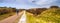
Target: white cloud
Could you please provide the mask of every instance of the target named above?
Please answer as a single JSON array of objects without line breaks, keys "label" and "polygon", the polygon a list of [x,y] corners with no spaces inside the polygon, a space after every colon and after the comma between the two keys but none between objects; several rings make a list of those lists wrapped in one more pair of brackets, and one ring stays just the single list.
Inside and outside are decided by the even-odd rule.
[{"label": "white cloud", "polygon": [[51,4],[52,3],[56,1],[57,0],[37,0],[39,1],[36,0],[34,4],[41,5]]},{"label": "white cloud", "polygon": [[22,4],[26,4],[26,0],[16,0],[16,3]]},{"label": "white cloud", "polygon": [[33,3],[31,2],[35,0],[28,0],[28,2]]}]

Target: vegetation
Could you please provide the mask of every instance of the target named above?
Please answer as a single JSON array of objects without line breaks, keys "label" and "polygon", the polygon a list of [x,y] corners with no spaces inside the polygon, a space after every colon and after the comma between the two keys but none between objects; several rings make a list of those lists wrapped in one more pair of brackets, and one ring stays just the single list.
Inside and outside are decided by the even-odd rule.
[{"label": "vegetation", "polygon": [[49,8],[60,8],[57,6],[52,6]]},{"label": "vegetation", "polygon": [[15,14],[17,13],[14,12],[12,13],[11,13],[0,15],[0,21],[4,19],[14,15]]},{"label": "vegetation", "polygon": [[11,16],[16,13],[16,8],[8,7],[0,7],[0,20],[2,20],[6,18]]},{"label": "vegetation", "polygon": [[26,11],[35,15],[37,15],[42,14],[40,13],[44,11],[48,9],[46,8],[35,8],[37,9],[32,9],[26,10]]},{"label": "vegetation", "polygon": [[41,13],[36,16],[33,16],[35,15],[29,12],[26,12],[27,19],[26,20],[27,23],[60,23],[60,8],[59,7],[57,8],[58,7],[54,8],[52,5],[53,8],[50,8],[42,12],[40,12],[42,13],[38,12]]},{"label": "vegetation", "polygon": [[9,8],[3,7],[5,8],[1,7],[0,8],[0,15],[6,14],[7,13],[16,12],[16,8]]},{"label": "vegetation", "polygon": [[39,15],[40,19],[41,19],[47,23],[60,23],[60,9],[50,9],[45,11]]}]

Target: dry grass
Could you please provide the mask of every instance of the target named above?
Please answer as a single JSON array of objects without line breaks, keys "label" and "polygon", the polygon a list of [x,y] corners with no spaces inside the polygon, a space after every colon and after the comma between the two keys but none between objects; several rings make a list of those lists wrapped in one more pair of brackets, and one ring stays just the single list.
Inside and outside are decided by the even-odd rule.
[{"label": "dry grass", "polygon": [[37,17],[31,14],[26,12],[27,19],[26,22],[29,23],[60,23],[60,9],[50,9],[48,10],[47,10],[38,15]]},{"label": "dry grass", "polygon": [[11,13],[0,15],[0,20],[2,20],[11,16],[17,13],[13,12]]}]

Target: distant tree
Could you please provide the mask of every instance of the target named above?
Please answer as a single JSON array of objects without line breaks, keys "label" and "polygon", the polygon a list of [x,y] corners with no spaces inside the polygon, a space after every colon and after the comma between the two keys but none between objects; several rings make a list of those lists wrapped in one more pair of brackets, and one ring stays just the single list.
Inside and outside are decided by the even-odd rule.
[{"label": "distant tree", "polygon": [[2,7],[0,7],[0,8],[4,8]]},{"label": "distant tree", "polygon": [[5,5],[4,8],[7,8]]},{"label": "distant tree", "polygon": [[13,7],[8,7],[11,8]]},{"label": "distant tree", "polygon": [[13,12],[16,12],[16,8],[12,8]]},{"label": "distant tree", "polygon": [[50,8],[59,8],[59,6],[50,6]]}]

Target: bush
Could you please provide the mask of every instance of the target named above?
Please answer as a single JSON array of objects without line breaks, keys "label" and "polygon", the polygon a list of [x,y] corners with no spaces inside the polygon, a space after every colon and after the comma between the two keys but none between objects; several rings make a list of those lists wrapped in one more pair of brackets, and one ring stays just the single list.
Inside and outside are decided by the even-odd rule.
[{"label": "bush", "polygon": [[46,8],[35,8],[37,9],[32,9],[26,10],[26,11],[35,15],[39,15],[40,14],[44,11],[48,9]]},{"label": "bush", "polygon": [[43,22],[50,23],[60,23],[60,9],[56,8],[58,9],[50,9],[45,11],[39,15],[39,18],[43,20]]}]

